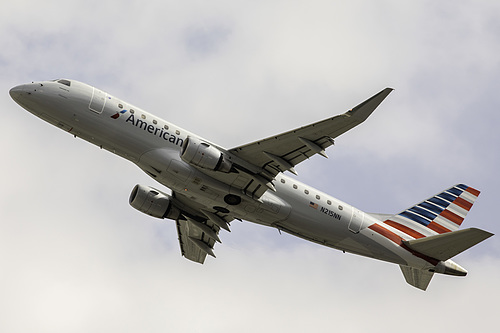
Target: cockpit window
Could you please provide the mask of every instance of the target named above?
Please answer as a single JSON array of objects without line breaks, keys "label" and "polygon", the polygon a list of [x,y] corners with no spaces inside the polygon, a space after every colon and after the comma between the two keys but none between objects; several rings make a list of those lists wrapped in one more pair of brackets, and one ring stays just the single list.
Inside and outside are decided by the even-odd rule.
[{"label": "cockpit window", "polygon": [[71,81],[63,79],[59,79],[61,80],[57,80],[57,82],[65,85],[69,87],[71,85]]}]

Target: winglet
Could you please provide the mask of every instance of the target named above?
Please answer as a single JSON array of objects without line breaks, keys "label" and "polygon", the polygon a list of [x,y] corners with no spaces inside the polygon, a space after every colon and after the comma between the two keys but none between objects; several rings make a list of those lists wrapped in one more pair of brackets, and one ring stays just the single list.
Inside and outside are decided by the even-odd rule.
[{"label": "winglet", "polygon": [[385,88],[385,89],[358,105],[344,114],[347,116],[352,117],[358,118],[360,123],[367,119],[370,115],[382,102],[394,89],[392,88]]}]

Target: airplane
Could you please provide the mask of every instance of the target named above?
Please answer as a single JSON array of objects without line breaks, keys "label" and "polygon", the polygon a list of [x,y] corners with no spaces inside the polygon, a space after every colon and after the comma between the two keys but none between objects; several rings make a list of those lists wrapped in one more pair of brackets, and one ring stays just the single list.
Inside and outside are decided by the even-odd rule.
[{"label": "airplane", "polygon": [[224,148],[94,87],[74,80],[58,79],[14,86],[9,95],[22,107],[34,115],[67,132],[124,158],[135,164],[153,179],[171,190],[171,196],[153,187],[137,184],[129,196],[130,206],[155,218],[175,220],[181,255],[192,261],[203,264],[208,254],[215,258],[214,245],[221,242],[220,230],[230,231],[230,221],[243,220],[270,227],[318,244],[342,251],[393,263],[399,265],[407,283],[425,291],[435,273],[464,277],[468,271],[450,259],[494,234],[477,228],[458,229],[480,193],[474,188],[464,184],[457,184],[396,214],[380,214],[368,213],[298,181],[284,173],[298,174],[293,167],[317,154],[327,158],[325,149],[334,144],[334,139],[365,121],[391,92],[391,88],[384,89],[345,113],[258,141],[229,149]]}]

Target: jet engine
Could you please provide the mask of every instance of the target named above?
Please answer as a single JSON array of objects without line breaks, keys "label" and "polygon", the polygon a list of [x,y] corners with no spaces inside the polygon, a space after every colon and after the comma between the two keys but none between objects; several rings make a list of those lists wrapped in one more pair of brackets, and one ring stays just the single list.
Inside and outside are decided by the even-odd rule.
[{"label": "jet engine", "polygon": [[183,161],[192,165],[205,169],[214,170],[212,171],[230,172],[233,163],[217,148],[194,137],[187,137],[185,140],[181,149],[180,156]]},{"label": "jet engine", "polygon": [[180,215],[180,211],[172,203],[172,198],[168,195],[150,187],[138,184],[134,188],[131,193],[129,200],[130,205],[136,209],[144,213],[157,218],[162,218],[177,219]]}]

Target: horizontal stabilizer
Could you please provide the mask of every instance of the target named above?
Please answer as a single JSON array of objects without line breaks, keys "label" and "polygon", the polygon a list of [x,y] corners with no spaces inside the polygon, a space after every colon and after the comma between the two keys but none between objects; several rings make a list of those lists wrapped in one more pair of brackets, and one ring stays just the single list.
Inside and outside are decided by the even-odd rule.
[{"label": "horizontal stabilizer", "polygon": [[492,233],[476,228],[471,228],[423,238],[406,241],[402,242],[411,249],[417,252],[436,259],[443,261],[447,260],[494,235]]},{"label": "horizontal stabilizer", "polygon": [[432,278],[434,273],[427,270],[421,270],[416,268],[400,265],[401,270],[404,276],[407,283],[417,288],[425,291],[430,282]]}]

